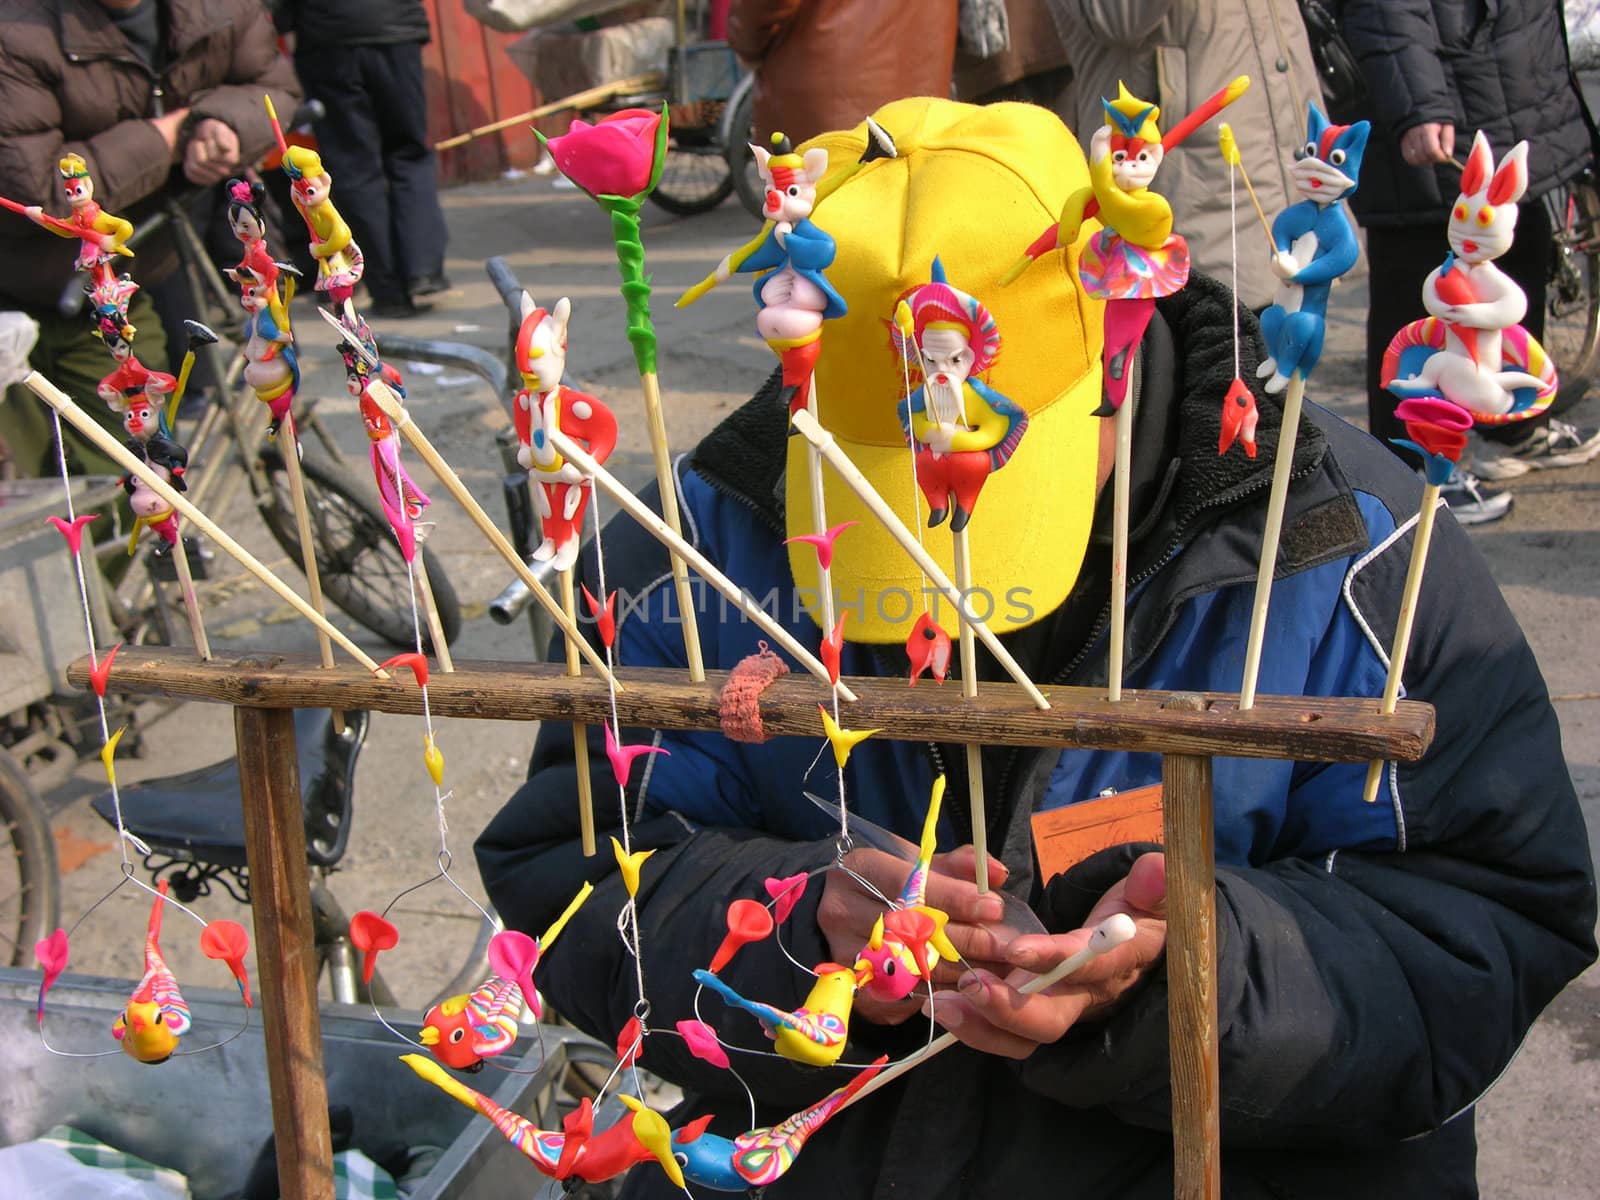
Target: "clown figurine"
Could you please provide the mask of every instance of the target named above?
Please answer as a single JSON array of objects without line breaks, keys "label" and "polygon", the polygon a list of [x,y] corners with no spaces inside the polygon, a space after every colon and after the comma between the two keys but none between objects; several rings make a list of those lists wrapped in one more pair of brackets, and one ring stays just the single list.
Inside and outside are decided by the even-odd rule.
[{"label": "clown figurine", "polygon": [[914,348],[922,363],[923,382],[897,407],[903,431],[915,452],[916,480],[929,505],[929,527],[939,526],[949,516],[951,531],[959,534],[968,523],[980,491],[991,472],[1005,466],[1027,429],[1027,416],[1019,406],[977,378],[995,362],[1001,341],[993,316],[979,300],[947,284],[942,264],[935,258],[931,282],[916,288],[906,300]]},{"label": "clown figurine", "polygon": [[60,237],[80,239],[80,251],[75,265],[78,270],[90,271],[97,286],[111,281],[110,260],[117,255],[131,257],[134,253],[124,245],[133,233],[133,226],[127,220],[105,212],[93,199],[94,187],[86,161],[78,154],[68,154],[59,160],[58,167],[66,197],[71,207],[71,216],[65,220],[46,215],[39,205],[25,206],[0,198],[0,202]]},{"label": "clown figurine", "polygon": [[596,461],[603,464],[616,445],[618,429],[615,417],[596,397],[563,386],[570,302],[562,297],[550,312],[537,307],[526,292],[522,296],[522,319],[515,346],[516,361],[525,386],[516,395],[513,414],[519,442],[518,460],[534,482],[544,538],[532,556],[538,561],[551,561],[558,572],[572,568],[578,552],[590,481],[555,451],[547,434],[554,429],[579,442]]}]

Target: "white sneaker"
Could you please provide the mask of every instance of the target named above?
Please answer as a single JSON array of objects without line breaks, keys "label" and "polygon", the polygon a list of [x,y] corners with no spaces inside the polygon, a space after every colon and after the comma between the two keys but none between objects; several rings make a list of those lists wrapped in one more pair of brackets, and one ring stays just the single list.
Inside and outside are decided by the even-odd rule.
[{"label": "white sneaker", "polygon": [[[1549,469],[1583,465],[1600,456],[1600,430],[1581,428],[1559,420],[1552,419],[1529,433],[1521,442],[1505,445],[1504,454],[1523,464],[1523,469]],[[1478,466],[1479,473],[1491,478],[1503,478],[1507,476],[1490,476]]]},{"label": "white sneaker", "polygon": [[1464,526],[1491,522],[1503,518],[1510,510],[1514,501],[1511,493],[1499,489],[1482,486],[1477,476],[1470,471],[1458,468],[1453,479],[1440,489],[1440,493],[1458,523]]},{"label": "white sneaker", "polygon": [[1509,445],[1488,440],[1474,431],[1469,434],[1470,457],[1464,461],[1469,463],[1473,473],[1481,479],[1503,481],[1521,477],[1529,472],[1531,468],[1529,463],[1517,455]]}]

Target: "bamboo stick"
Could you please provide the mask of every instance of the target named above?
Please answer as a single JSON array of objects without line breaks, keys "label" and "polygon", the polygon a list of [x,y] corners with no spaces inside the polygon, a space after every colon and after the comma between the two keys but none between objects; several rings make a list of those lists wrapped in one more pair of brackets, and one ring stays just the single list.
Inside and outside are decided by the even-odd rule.
[{"label": "bamboo stick", "polygon": [[746,617],[803,665],[810,674],[837,691],[842,698],[854,702],[856,694],[843,683],[833,684],[826,666],[791,634],[762,610],[748,594],[719,570],[694,547],[671,530],[664,520],[651,511],[623,484],[569,437],[558,430],[551,430],[548,436],[555,449],[604,490],[628,515],[665,546],[678,552],[690,566],[724,597],[737,606]]},{"label": "bamboo stick", "polygon": [[418,593],[428,627],[433,651],[440,664],[442,671],[448,673],[455,670],[450,650],[445,637],[428,573],[422,548],[418,543],[412,565]]},{"label": "bamboo stick", "polygon": [[493,547],[512,568],[550,615],[557,628],[570,639],[577,639],[580,651],[602,677],[620,689],[623,684],[615,680],[603,659],[586,641],[555,599],[517,553],[503,533],[473,497],[454,470],[433,446],[389,388],[379,380],[373,380],[368,387],[368,392],[398,431],[404,436],[438,479],[464,509]]},{"label": "bamboo stick", "polygon": [[569,109],[581,109],[622,94],[658,91],[661,86],[661,76],[657,73],[647,73],[603,84],[548,102],[528,111],[481,126],[435,143],[434,151],[442,151],[455,148],[483,136],[498,132]]},{"label": "bamboo stick", "polygon": [[[286,433],[283,457],[290,490],[301,554],[301,564],[307,581],[309,601],[319,614],[326,614],[300,460],[297,427],[292,411],[286,413],[282,428]],[[318,629],[319,652],[324,668],[333,666],[332,642],[326,633]]]},{"label": "bamboo stick", "polygon": [[1137,344],[1130,351],[1128,366],[1130,374],[1129,385],[1124,401],[1116,415],[1116,432],[1114,478],[1113,542],[1111,572],[1110,624],[1108,662],[1108,700],[1120,703],[1122,693],[1127,587],[1129,500],[1132,431],[1137,392],[1138,350]]},{"label": "bamboo stick", "polygon": [[[1404,586],[1382,702],[1381,712],[1387,716],[1395,711],[1405,661],[1413,628],[1416,608],[1435,521],[1440,491],[1440,485],[1428,483],[1424,488],[1414,539],[1413,550]],[[1369,804],[1375,802],[1384,763],[1382,759],[1370,763],[1364,786],[1363,799]]]},{"label": "bamboo stick", "polygon": [[174,563],[191,632],[198,655],[204,661],[210,661],[212,657],[210,648],[180,527],[178,539],[172,548]]},{"label": "bamboo stick", "polygon": [[[590,772],[586,725],[576,722],[572,725],[579,798],[580,833],[583,852],[586,857],[594,857],[596,850],[593,793]],[[558,574],[562,608],[576,625],[576,606],[573,568],[567,568]],[[566,638],[565,649],[568,674],[575,677],[580,674],[579,651],[572,638]]]},{"label": "bamboo stick", "polygon": [[1251,627],[1246,649],[1245,666],[1239,702],[1239,710],[1248,710],[1254,705],[1273,579],[1280,542],[1284,512],[1305,389],[1305,380],[1302,372],[1296,371],[1291,377],[1285,395],[1283,419],[1275,463],[1254,597]]},{"label": "bamboo stick", "polygon": [[[987,820],[980,745],[968,744],[966,748],[970,817],[972,829],[972,843],[977,866],[976,883],[980,895],[988,892]],[[971,622],[962,618],[959,622],[959,643],[963,698],[969,701],[976,700],[978,693],[977,667],[975,640]],[[966,527],[953,534],[955,581],[964,603],[972,590],[969,535]]]},{"label": "bamboo stick", "polygon": [[184,518],[193,524],[264,584],[292,606],[318,629],[323,630],[360,664],[383,679],[391,676],[374,660],[208,517],[177,492],[147,464],[140,461],[50,381],[37,372],[30,372],[23,382],[122,468],[142,481]]},{"label": "bamboo stick", "polygon": [[[647,426],[661,501],[663,519],[674,534],[682,541],[682,528],[677,502],[676,483],[672,469],[658,378],[655,372],[644,372],[640,377],[647,418]],[[687,666],[693,682],[703,682],[705,673],[698,633],[697,614],[684,557],[669,546],[674,584],[682,626]]]},{"label": "bamboo stick", "polygon": [[987,625],[968,611],[957,588],[934,559],[926,551],[884,498],[837,444],[832,435],[825,430],[805,411],[793,416],[794,427],[816,447],[830,466],[882,524],[957,611],[961,620],[992,653],[1009,675],[1041,710],[1050,709],[1050,703]]}]

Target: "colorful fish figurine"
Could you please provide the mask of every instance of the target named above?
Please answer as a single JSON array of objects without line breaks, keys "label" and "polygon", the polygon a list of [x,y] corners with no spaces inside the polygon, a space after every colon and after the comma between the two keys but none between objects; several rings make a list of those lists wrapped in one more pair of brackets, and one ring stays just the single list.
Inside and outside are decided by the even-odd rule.
[{"label": "colorful fish figurine", "polygon": [[633,1097],[623,1093],[618,1097],[633,1112],[599,1134],[594,1133],[592,1102],[585,1096],[578,1109],[565,1118],[562,1131],[544,1130],[449,1076],[433,1061],[415,1053],[400,1058],[416,1073],[463,1104],[489,1118],[512,1145],[532,1162],[537,1171],[553,1179],[599,1183],[622,1174],[638,1163],[657,1161],[676,1187],[683,1188],[684,1174],[671,1148],[671,1131],[663,1118]]},{"label": "colorful fish figurine", "polygon": [[865,947],[861,950],[854,967],[860,989],[874,999],[897,1002],[910,994],[920,982],[928,979],[938,960],[957,961],[960,956],[944,931],[949,915],[924,903],[931,860],[936,849],[937,827],[946,781],[942,774],[935,781],[916,861],[892,910],[879,918]]},{"label": "colorful fish figurine", "polygon": [[792,1061],[813,1066],[828,1066],[836,1063],[843,1053],[848,1034],[848,1020],[857,988],[856,972],[852,969],[835,963],[822,963],[815,968],[816,979],[802,1006],[790,1012],[744,998],[709,970],[697,969],[692,974],[696,981],[714,991],[728,1003],[757,1017],[773,1039],[778,1053]]},{"label": "colorful fish figurine", "polygon": [[181,994],[175,977],[166,964],[159,948],[159,937],[165,898],[169,889],[168,880],[162,879],[158,883],[145,943],[145,972],[113,1026],[112,1032],[126,1054],[143,1063],[153,1065],[165,1062],[177,1049],[181,1038],[191,1027],[190,1011]]}]

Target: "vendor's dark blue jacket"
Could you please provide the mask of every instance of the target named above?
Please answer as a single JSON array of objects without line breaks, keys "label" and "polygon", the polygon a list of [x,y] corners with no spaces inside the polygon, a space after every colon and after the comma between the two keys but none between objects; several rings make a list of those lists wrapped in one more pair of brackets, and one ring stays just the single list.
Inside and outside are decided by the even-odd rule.
[{"label": "vendor's dark blue jacket", "polygon": [[[1557,721],[1530,650],[1476,551],[1451,519],[1439,519],[1405,677],[1408,694],[1436,706],[1438,735],[1423,762],[1388,771],[1378,804],[1362,804],[1363,766],[1216,761],[1223,1188],[1228,1197],[1475,1196],[1472,1105],[1508,1062],[1537,1013],[1594,955],[1595,894],[1584,827],[1563,758]],[[836,1119],[811,1142],[771,1197],[1120,1197],[1171,1196],[1165,967],[1108,1021],[1074,1031],[1020,1064],[954,1050]],[[1127,632],[1130,687],[1237,690],[1280,409],[1261,395],[1260,457],[1217,456],[1220,399],[1234,371],[1224,291],[1199,277],[1160,305],[1145,344],[1133,491],[1132,605]],[[831,824],[799,794],[818,747],[814,738],[739,745],[716,736],[667,733],[633,780],[634,845],[657,845],[639,893],[646,974],[656,1027],[691,1015],[691,970],[711,958],[729,899],[763,896],[762,880],[821,865],[832,854]],[[1326,412],[1312,408],[1300,431],[1261,683],[1263,693],[1373,696],[1381,691],[1421,487],[1389,452]],[[608,1043],[631,1014],[635,984],[614,925],[624,895],[609,854],[585,861],[579,850],[570,728],[543,727],[526,783],[478,840],[477,855],[491,898],[512,927],[538,931],[589,876],[598,888],[540,972],[555,1007]],[[686,528],[701,549],[761,599],[774,590],[784,622],[813,647],[819,631],[794,609],[781,520],[785,427],[773,385],[701,443],[679,475]],[[1031,887],[1030,811],[1157,779],[1153,756],[984,748],[991,847],[1001,846],[1017,889]],[[853,753],[847,775],[853,810],[914,839],[935,770],[950,775],[943,846],[967,840],[964,759],[956,747],[867,741]],[[1107,545],[1096,538],[1074,594],[1054,613],[1006,638],[1035,680],[1090,685],[1103,679]],[[606,535],[608,585],[647,599],[621,622],[617,644],[624,664],[682,664],[666,557],[644,536],[614,521]],[[721,1133],[745,1129],[749,1114],[737,1085],[664,1035],[648,1040],[645,1062],[692,1093],[684,1117],[716,1108]],[[1052,931],[1076,927],[1138,849],[1109,850],[1031,893],[1034,907]],[[775,1120],[840,1082],[772,1058],[737,1063]],[[792,1008],[806,983],[768,944],[745,949],[724,974],[743,993]],[[728,668],[755,649],[758,634],[710,595],[700,622],[707,665]],[[913,1049],[927,1028],[855,1024],[850,1060]],[[790,920],[790,947],[802,962],[826,960],[813,887]],[[846,646],[846,673],[904,674],[903,651]],[[673,1195],[660,1172],[641,1169],[626,1195]],[[615,795],[596,742],[596,796]]]}]

